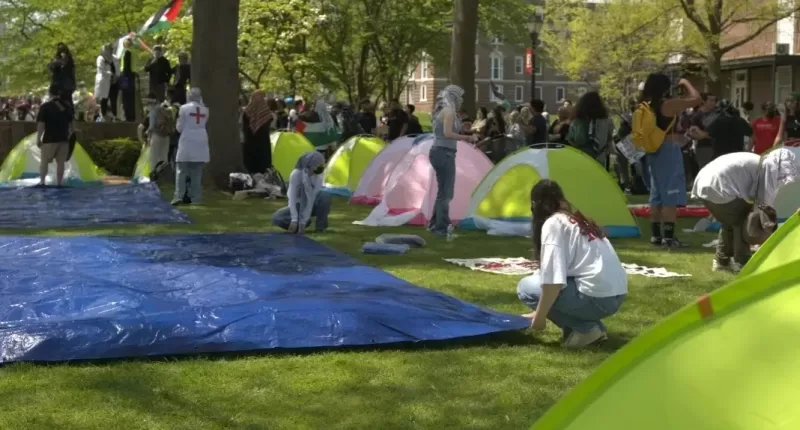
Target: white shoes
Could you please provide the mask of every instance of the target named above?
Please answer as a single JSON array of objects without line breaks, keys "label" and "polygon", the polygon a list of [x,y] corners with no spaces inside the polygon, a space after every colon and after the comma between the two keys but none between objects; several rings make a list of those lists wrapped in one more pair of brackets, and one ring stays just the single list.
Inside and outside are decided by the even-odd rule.
[{"label": "white shoes", "polygon": [[732,258],[726,266],[720,263],[714,258],[712,265],[712,271],[717,272],[724,272],[739,273],[742,268],[741,264],[737,263]]},{"label": "white shoes", "polygon": [[607,339],[607,335],[598,327],[596,327],[589,332],[585,333],[581,333],[573,330],[566,339],[562,343],[562,347],[572,349],[579,349],[587,347],[599,342]]}]

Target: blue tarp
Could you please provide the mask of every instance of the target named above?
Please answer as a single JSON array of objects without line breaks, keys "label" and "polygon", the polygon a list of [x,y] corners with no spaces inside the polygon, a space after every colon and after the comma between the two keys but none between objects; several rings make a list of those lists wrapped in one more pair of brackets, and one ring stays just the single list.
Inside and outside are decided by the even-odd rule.
[{"label": "blue tarp", "polygon": [[49,237],[5,236],[0,239],[0,362],[82,360],[294,348],[351,346],[451,339],[525,328],[530,322],[519,316],[497,313],[409,283],[302,236],[287,234],[241,234],[229,235]]},{"label": "blue tarp", "polygon": [[155,184],[125,185],[83,188],[56,187],[36,188],[0,188],[0,229],[31,229],[77,227],[101,225],[142,224],[185,223],[191,222],[186,215],[172,207],[161,195],[159,190]]}]

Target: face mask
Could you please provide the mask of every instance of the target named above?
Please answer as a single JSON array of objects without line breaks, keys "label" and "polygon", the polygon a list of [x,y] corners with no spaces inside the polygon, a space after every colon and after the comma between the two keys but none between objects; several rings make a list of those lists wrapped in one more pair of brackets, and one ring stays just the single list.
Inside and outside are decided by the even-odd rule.
[{"label": "face mask", "polygon": [[319,175],[323,173],[324,171],[324,166],[321,166],[316,169],[315,169],[313,173],[316,175]]}]

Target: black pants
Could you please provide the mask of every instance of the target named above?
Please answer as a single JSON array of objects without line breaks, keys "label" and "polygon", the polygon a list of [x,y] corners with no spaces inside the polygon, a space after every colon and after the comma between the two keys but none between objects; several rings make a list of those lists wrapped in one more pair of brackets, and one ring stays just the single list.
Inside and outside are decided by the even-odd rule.
[{"label": "black pants", "polygon": [[185,86],[173,86],[173,97],[170,103],[178,103],[181,105],[187,104],[187,91]]},{"label": "black pants", "polygon": [[109,99],[108,97],[110,111],[114,118],[117,119],[118,109],[118,101],[120,89],[118,83],[114,83],[110,86]]},{"label": "black pants", "polygon": [[155,99],[158,103],[162,103],[166,98],[166,93],[167,83],[150,83],[149,92],[155,95]]},{"label": "black pants", "polygon": [[106,117],[107,117],[109,104],[109,100],[108,98],[104,98],[100,100],[101,115],[101,119],[102,117],[104,121]]},{"label": "black pants", "polygon": [[121,92],[123,109],[125,117],[125,121],[130,122],[136,122],[136,102],[135,93],[136,91],[135,84],[131,84],[131,88],[122,90]]},{"label": "black pants", "polygon": [[70,107],[74,114],[74,107],[73,98],[72,98],[74,90],[66,90],[62,91],[59,97],[62,101],[66,103],[68,107]]}]

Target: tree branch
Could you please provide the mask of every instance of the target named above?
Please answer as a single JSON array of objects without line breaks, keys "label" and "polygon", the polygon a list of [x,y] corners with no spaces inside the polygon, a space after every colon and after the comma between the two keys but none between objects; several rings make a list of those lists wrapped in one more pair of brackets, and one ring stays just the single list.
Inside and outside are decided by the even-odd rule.
[{"label": "tree branch", "polygon": [[680,0],[680,4],[687,18],[691,21],[697,26],[701,33],[708,34],[710,29],[705,25],[697,14],[695,4],[695,0]]},{"label": "tree branch", "polygon": [[724,47],[720,48],[721,53],[724,54],[733,50],[753,40],[770,27],[781,20],[789,17],[796,12],[800,11],[800,7],[796,7],[786,13],[780,15],[771,19],[747,36],[738,41]]}]

